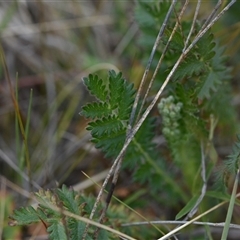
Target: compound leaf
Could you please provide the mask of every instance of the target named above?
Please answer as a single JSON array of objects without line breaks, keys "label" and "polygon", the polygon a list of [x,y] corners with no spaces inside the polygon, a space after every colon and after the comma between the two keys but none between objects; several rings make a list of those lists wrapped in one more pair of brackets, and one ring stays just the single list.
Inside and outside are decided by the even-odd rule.
[{"label": "compound leaf", "polygon": [[12,216],[10,216],[10,224],[11,226],[22,225],[27,225],[33,223],[39,222],[40,220],[38,212],[31,206],[27,206],[29,207],[23,207],[19,209],[15,210],[14,211]]},{"label": "compound leaf", "polygon": [[216,45],[214,49],[215,54],[213,58],[211,59],[208,70],[207,74],[203,75],[202,81],[199,84],[197,88],[198,90],[198,97],[199,99],[203,99],[205,98],[209,99],[211,95],[210,95],[212,91],[218,91],[220,85],[230,78],[230,68],[226,66],[225,65],[225,58],[223,55],[224,48],[220,48]]},{"label": "compound leaf", "polygon": [[81,114],[87,118],[91,118],[92,119],[105,117],[111,114],[112,113],[112,109],[110,109],[108,104],[105,102],[92,102],[94,103],[86,104],[82,109]]},{"label": "compound leaf", "polygon": [[57,221],[53,223],[47,228],[47,230],[49,233],[49,235],[50,239],[55,240],[57,239],[66,240],[68,239],[65,231],[65,228],[61,221]]},{"label": "compound leaf", "polygon": [[217,84],[221,84],[220,77],[220,72],[215,71],[211,71],[207,74],[206,74],[204,79],[203,80],[203,85],[200,90],[200,92],[198,94],[198,98],[202,99],[206,97],[207,98],[211,97],[210,96],[210,92],[211,90],[216,91],[216,86]]},{"label": "compound leaf", "polygon": [[121,100],[123,100],[122,95],[123,90],[124,92],[124,84],[125,80],[122,78],[122,74],[120,71],[118,74],[114,73],[116,72],[112,70],[110,71],[109,72],[109,103],[111,107],[113,110],[117,108],[120,101]]},{"label": "compound leaf", "polygon": [[64,185],[63,184],[62,189],[57,189],[57,193],[59,198],[68,211],[73,212],[71,213],[78,214],[79,216],[80,212],[79,209],[80,201],[78,201],[79,198],[77,197],[76,192],[72,191],[74,190],[69,189]]},{"label": "compound leaf", "polygon": [[114,132],[109,135],[107,134],[100,137],[95,138],[94,137],[92,141],[96,144],[96,148],[100,148],[106,153],[106,157],[116,157],[116,156],[120,151],[124,143],[126,136],[126,130],[127,129],[123,128],[121,130]]},{"label": "compound leaf", "polygon": [[106,85],[104,84],[102,79],[99,79],[97,75],[93,75],[91,74],[87,77],[89,78],[83,78],[85,84],[90,93],[94,96],[99,100],[102,101],[106,101],[107,95],[108,94]]},{"label": "compound leaf", "polygon": [[174,80],[178,80],[177,79],[181,80],[184,78],[189,78],[194,76],[198,76],[201,72],[204,72],[206,68],[205,63],[200,61],[197,59],[193,57],[193,58],[190,59],[190,58],[181,63],[177,70],[176,71],[174,76]]},{"label": "compound leaf", "polygon": [[132,107],[134,100],[135,92],[136,92],[134,88],[132,87],[135,85],[131,84],[127,84],[129,85],[125,85],[124,90],[121,95],[121,100],[118,104],[118,108],[119,116],[121,120],[128,120],[131,112]]},{"label": "compound leaf", "polygon": [[78,221],[75,219],[70,218],[68,221],[68,225],[70,233],[71,240],[75,240],[82,239],[86,224],[84,222]]},{"label": "compound leaf", "polygon": [[99,119],[94,122],[90,122],[88,125],[87,130],[90,130],[93,137],[97,138],[98,136],[105,135],[105,132],[108,136],[109,135],[113,132],[115,132],[117,131],[123,126],[122,123],[117,117],[113,116],[113,117],[104,118],[100,120],[101,119]]},{"label": "compound leaf", "polygon": [[[87,130],[91,131],[92,137],[93,137],[92,142],[95,143],[97,148],[101,148],[108,156],[116,156],[120,150],[120,146],[122,146],[125,140],[128,122],[130,116],[131,110],[132,105],[134,101],[135,91],[132,84],[126,81],[122,76],[121,72],[117,73],[112,70],[109,73],[108,84],[108,88],[107,95],[104,102],[97,102],[89,103],[82,108],[81,114],[91,119],[92,120],[88,123]],[[93,85],[102,85],[102,80],[99,84],[98,77],[91,76],[89,74],[89,78],[84,78],[85,83],[88,87],[91,83],[91,89],[97,88],[97,86],[92,86]],[[98,91],[89,91],[93,94]]]}]

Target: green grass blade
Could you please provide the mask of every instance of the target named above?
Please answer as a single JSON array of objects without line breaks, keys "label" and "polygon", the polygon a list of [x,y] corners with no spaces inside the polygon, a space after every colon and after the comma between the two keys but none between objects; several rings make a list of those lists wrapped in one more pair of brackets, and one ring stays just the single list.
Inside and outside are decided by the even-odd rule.
[{"label": "green grass blade", "polygon": [[176,215],[175,220],[178,220],[179,219],[188,213],[193,209],[197,202],[199,198],[199,195],[194,195],[196,196],[193,196],[191,200],[187,203],[181,211]]},{"label": "green grass blade", "polygon": [[[28,141],[29,127],[30,121],[31,111],[32,103],[33,95],[33,91],[31,88],[30,93],[30,97],[29,102],[27,115],[27,119],[25,127],[25,135],[26,141]],[[21,169],[23,168],[25,163],[24,161],[24,157],[26,152],[25,147],[25,145],[23,145],[21,152],[20,159],[20,163]]]},{"label": "green grass blade", "polygon": [[[15,137],[16,147],[16,151],[18,159],[20,159],[20,161],[19,166],[21,166],[21,159],[20,144],[20,131],[18,121],[17,113],[15,110]],[[16,73],[16,81],[15,96],[17,103],[18,101],[18,76]]]},{"label": "green grass blade", "polygon": [[228,233],[230,226],[231,221],[234,207],[235,201],[237,190],[239,175],[239,170],[238,168],[234,183],[234,186],[232,192],[230,201],[228,210],[227,215],[225,222],[224,228],[222,234],[221,240],[225,240],[227,239]]}]

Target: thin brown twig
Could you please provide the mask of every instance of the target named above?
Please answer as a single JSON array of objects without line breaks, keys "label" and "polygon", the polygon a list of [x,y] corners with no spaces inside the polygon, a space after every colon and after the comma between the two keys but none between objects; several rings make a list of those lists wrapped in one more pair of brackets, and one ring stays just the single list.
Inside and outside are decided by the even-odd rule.
[{"label": "thin brown twig", "polygon": [[194,29],[197,18],[201,4],[201,0],[198,0],[198,1],[195,11],[194,16],[190,30],[186,40],[185,45],[183,50],[184,52],[187,47],[188,43],[190,40],[192,33]]},{"label": "thin brown twig", "polygon": [[[170,232],[164,236],[158,239],[159,240],[165,240],[170,238],[168,237],[170,237],[174,234],[178,232],[191,224],[192,224],[198,220],[199,219],[206,215],[222,206],[228,202],[229,201],[225,201],[223,202],[219,203],[221,204],[216,205],[210,209],[201,214],[190,221],[187,222],[175,229]],[[240,196],[240,195],[240,193],[235,196],[238,197]],[[224,225],[225,227],[225,224]]]},{"label": "thin brown twig", "polygon": [[[5,162],[15,171],[24,179],[28,182],[30,181],[29,176],[18,167],[14,162],[14,161],[9,158],[9,156],[7,156],[0,148],[0,155],[1,159]],[[38,189],[40,188],[39,184],[38,184],[34,181],[32,181],[33,186]]]},{"label": "thin brown twig", "polygon": [[[143,86],[144,85],[148,75],[153,59],[154,56],[158,46],[159,45],[164,32],[171,14],[177,2],[178,1],[174,0],[169,8],[163,23],[159,31],[158,35],[156,39],[151,53],[145,70],[139,87],[138,90],[133,106],[130,118],[128,129],[129,131],[132,129],[137,107],[139,101]],[[144,100],[142,104],[143,106],[144,104]],[[135,118],[138,119],[138,118],[139,117]],[[139,113],[140,115],[140,110]]]},{"label": "thin brown twig", "polygon": [[38,34],[43,32],[58,31],[63,31],[64,29],[79,28],[92,26],[101,25],[111,24],[114,22],[113,21],[109,15],[98,15],[96,16],[85,17],[74,19],[62,20],[47,22],[32,24],[25,24],[13,26],[11,26],[5,29],[1,34],[0,38],[5,38],[15,36],[13,35]]},{"label": "thin brown twig", "polygon": [[165,240],[170,238],[168,237],[170,237],[184,228],[190,225],[195,222],[199,219],[206,215],[222,206],[228,202],[226,201],[225,201],[221,203],[217,205],[216,205],[207,211],[196,217],[190,221],[188,221],[182,225],[175,229],[170,232],[164,236],[158,239],[159,240]]},{"label": "thin brown twig", "polygon": [[[157,220],[155,221],[150,221],[150,223],[155,224],[163,225],[170,224],[168,225],[184,224],[189,222],[187,221],[175,221],[167,220],[165,221]],[[206,225],[214,227],[219,227],[223,228],[225,224],[225,222],[211,223],[213,222],[203,222],[195,221],[190,224],[201,225],[205,226]],[[149,222],[133,222],[129,223],[126,223],[121,225],[122,227],[137,226],[145,225],[149,225]],[[240,225],[236,224],[230,224],[230,228],[233,229],[240,229]]]},{"label": "thin brown twig", "polygon": [[179,15],[179,17],[177,17],[177,20],[173,30],[164,49],[159,60],[155,70],[151,79],[148,87],[144,97],[139,112],[140,114],[142,110],[147,97],[153,83],[159,70],[166,53],[168,49],[170,43],[178,27],[179,25],[180,27],[180,21],[184,12],[185,12],[187,6],[189,2],[189,0],[186,0],[184,6],[183,6],[181,11]]},{"label": "thin brown twig", "polygon": [[5,181],[7,186],[8,187],[12,189],[16,192],[27,198],[31,198],[32,196],[29,191],[27,191],[24,189],[20,187],[6,178],[6,177],[0,174],[0,182],[3,181]]},{"label": "thin brown twig", "polygon": [[218,11],[221,6],[223,2],[223,0],[219,0],[212,12],[204,23],[201,29],[202,30],[208,25],[215,15],[217,11]]}]

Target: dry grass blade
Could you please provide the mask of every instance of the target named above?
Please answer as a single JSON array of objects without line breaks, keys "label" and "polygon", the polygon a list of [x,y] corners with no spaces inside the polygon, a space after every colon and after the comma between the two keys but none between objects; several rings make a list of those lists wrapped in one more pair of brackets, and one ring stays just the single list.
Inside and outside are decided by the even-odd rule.
[{"label": "dry grass blade", "polygon": [[206,25],[206,27],[201,29],[191,44],[186,50],[185,52],[188,53],[200,38],[215,24],[222,16],[236,1],[237,0],[231,0],[233,1],[229,2],[227,6],[213,19],[210,23]]},{"label": "dry grass blade", "polygon": [[[170,232],[164,236],[158,239],[159,240],[165,240],[172,236],[173,235],[181,230],[197,221],[199,219],[206,215],[222,206],[228,202],[226,201],[222,202],[221,203],[216,205],[210,209],[196,217],[190,221],[187,222],[175,229]],[[240,195],[240,194],[237,194],[236,197],[239,197]]]},{"label": "dry grass blade", "polygon": [[31,164],[29,155],[29,151],[28,147],[27,138],[23,124],[23,123],[20,112],[18,103],[15,96],[14,91],[10,77],[10,76],[6,62],[3,49],[2,50],[2,46],[0,49],[1,53],[1,57],[3,65],[3,66],[10,90],[11,96],[13,102],[14,108],[18,121],[20,128],[21,135],[23,139],[25,150],[25,159],[28,173],[29,181],[29,188],[32,192],[33,190],[33,186],[31,168]]},{"label": "dry grass blade", "polygon": [[[145,103],[149,92],[155,79],[158,72],[165,56],[165,53],[166,55],[170,43],[176,31],[179,26],[180,21],[184,13],[189,2],[188,0],[187,0],[183,6],[178,18],[169,38],[165,47],[164,48],[162,53],[155,70],[154,71],[153,75],[150,81],[149,86],[148,86],[142,102],[139,112],[139,115],[142,111],[143,107]],[[139,119],[139,116],[136,118]]]},{"label": "dry grass blade", "polygon": [[201,0],[198,0],[198,1],[195,11],[194,17],[192,23],[191,28],[188,35],[185,43],[185,46],[183,50],[184,52],[187,47],[189,41],[191,37],[192,33],[194,29],[197,18],[201,4]]},{"label": "dry grass blade", "polygon": [[212,12],[207,19],[203,25],[201,30],[205,28],[211,21],[215,15],[216,13],[219,9],[223,3],[223,0],[219,0]]},{"label": "dry grass blade", "polygon": [[16,192],[23,196],[27,198],[31,198],[32,196],[29,192],[21,188],[17,185],[13,183],[6,178],[4,176],[0,175],[0,181],[5,181],[7,186]]},{"label": "dry grass blade", "polygon": [[217,205],[216,205],[207,211],[202,214],[201,214],[190,221],[187,222],[171,231],[167,234],[157,240],[163,240],[170,239],[168,238],[180,231],[186,227],[190,225],[194,222],[195,222],[199,219],[206,215],[222,206],[227,203],[226,201],[221,203]]},{"label": "dry grass blade", "polygon": [[[151,223],[153,224],[166,225],[175,225],[188,223],[188,221],[166,221],[162,220],[164,221],[159,221],[141,222],[135,222],[122,224],[123,227],[136,226],[147,225]],[[204,222],[196,221],[191,223],[191,224],[198,225],[206,226],[204,225],[215,227],[219,227],[223,228],[225,226],[225,222],[214,223],[210,222]],[[228,226],[232,229],[240,229],[240,225],[236,224],[231,224]]]},{"label": "dry grass blade", "polygon": [[56,31],[61,31],[65,29],[78,28],[84,27],[95,26],[96,24],[101,25],[112,24],[112,19],[107,15],[103,15],[99,16],[95,16],[87,17],[71,20],[66,20],[49,22],[37,24],[31,24],[20,26],[11,26],[5,29],[1,34],[1,38],[5,38],[14,36],[15,35],[20,35],[33,34],[45,32]]},{"label": "dry grass blade", "polygon": [[159,31],[158,35],[156,39],[146,67],[141,81],[138,90],[133,106],[131,114],[129,124],[129,128],[128,126],[129,131],[129,133],[133,126],[133,122],[135,115],[137,107],[140,97],[141,92],[148,75],[149,70],[153,60],[154,55],[158,46],[159,45],[168,21],[173,10],[177,2],[178,1],[174,0],[171,5],[169,9],[162,25]]},{"label": "dry grass blade", "polygon": [[[13,169],[24,179],[28,182],[30,181],[29,176],[22,171],[6,154],[0,149],[0,156],[2,160],[3,160]],[[34,181],[32,181],[33,186],[38,189],[41,187]]]}]

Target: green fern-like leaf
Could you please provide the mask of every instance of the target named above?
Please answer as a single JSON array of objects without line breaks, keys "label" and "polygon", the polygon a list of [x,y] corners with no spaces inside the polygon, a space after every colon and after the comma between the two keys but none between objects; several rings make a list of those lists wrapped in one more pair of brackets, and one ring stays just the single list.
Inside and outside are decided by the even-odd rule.
[{"label": "green fern-like leaf", "polygon": [[199,89],[198,96],[198,98],[202,99],[206,98],[209,99],[210,97],[210,93],[214,91],[217,92],[219,87],[219,85],[223,84],[226,80],[229,80],[230,76],[230,69],[226,66],[225,65],[225,58],[223,54],[224,50],[224,49],[219,47],[216,45],[214,49],[215,53],[216,53],[210,62],[210,66],[206,75],[203,76],[203,80],[202,80],[197,88]]},{"label": "green fern-like leaf", "polygon": [[[96,148],[100,148],[106,155],[106,157],[116,157],[121,150],[125,141],[127,131],[127,127],[132,107],[134,101],[135,91],[132,84],[123,79],[121,73],[116,74],[114,71],[110,71],[109,74],[108,84],[109,90],[106,98],[106,102],[102,102],[100,106],[98,102],[90,103],[83,107],[81,114],[86,117],[90,117],[90,121],[88,125],[87,130],[91,131],[92,138],[92,142],[95,143]],[[147,118],[142,125],[132,141],[129,145],[124,157],[123,166],[133,171],[134,179],[139,181],[142,183],[152,184],[156,186],[155,188],[151,185],[151,189],[157,189],[158,184],[155,183],[166,178],[167,173],[163,170],[163,165],[158,161],[159,157],[155,150],[156,146],[152,142],[154,135],[154,128],[155,126],[153,118]],[[102,104],[112,110],[108,112],[104,110],[104,114],[101,116]],[[94,84],[98,85],[97,80]],[[154,184],[152,181],[154,175]],[[96,109],[96,115],[94,112]],[[93,87],[95,90],[96,86]],[[171,184],[176,184],[172,182]]]},{"label": "green fern-like leaf", "polygon": [[62,215],[57,211],[53,209],[52,210],[52,205],[54,206],[58,206],[58,198],[56,194],[49,190],[45,190],[41,189],[39,191],[34,194],[39,202],[39,205],[37,210],[44,216],[44,215],[48,217],[46,218],[41,217],[43,218],[42,219],[47,221],[48,222],[53,222],[58,221],[61,219]]},{"label": "green fern-like leaf", "polygon": [[85,78],[83,79],[86,86],[91,94],[95,96],[98,100],[102,101],[106,101],[106,99],[108,95],[107,87],[106,84],[104,84],[102,79],[99,79],[97,75],[94,75],[90,74],[88,78]]},{"label": "green fern-like leaf", "polygon": [[236,112],[233,105],[231,104],[232,98],[232,90],[230,85],[229,82],[225,81],[222,83],[223,84],[218,86],[217,91],[212,93],[207,101],[204,102],[204,109],[208,114],[212,114],[218,119],[219,123],[221,126],[225,126],[228,131],[229,134],[233,134],[237,131],[236,126],[237,126],[236,121],[237,121]]},{"label": "green fern-like leaf", "polygon": [[[129,83],[122,77],[122,73],[116,73],[112,70],[113,71],[109,71],[108,88],[107,95],[104,95],[105,99],[101,97],[102,102],[98,102],[90,103],[84,106],[83,107],[81,113],[84,116],[91,119],[86,130],[90,130],[93,138],[91,141],[95,143],[97,148],[101,148],[108,156],[116,156],[120,150],[125,140],[128,121],[130,114],[135,95],[135,91],[133,88],[133,84]],[[103,88],[103,83],[96,76],[89,75],[89,77],[84,79],[85,83],[87,86],[91,94],[97,93],[96,99],[100,99],[98,91],[95,89]]]},{"label": "green fern-like leaf", "polygon": [[[199,99],[210,98],[212,92],[217,91],[219,85],[229,76],[229,72],[228,68],[224,65],[224,61],[223,50],[217,46],[213,35],[210,31],[201,38],[179,66],[176,71],[173,78],[177,80],[185,82],[186,88],[190,87],[194,87],[197,91],[197,96]],[[189,31],[191,25],[184,23],[182,25],[182,32],[177,31],[174,36],[169,46],[169,50],[166,56],[169,62],[175,63],[176,59],[181,55],[184,44],[184,34],[186,35]],[[165,44],[173,29],[169,28],[165,31],[165,35],[163,41]],[[195,34],[197,34],[200,28],[200,24],[198,23],[195,30]],[[173,65],[169,65],[169,72]]]},{"label": "green fern-like leaf", "polygon": [[[146,1],[140,0],[138,0],[138,5],[135,11],[135,17],[142,28],[143,28],[151,34],[157,33],[156,29],[159,29],[160,24],[164,21],[165,15],[167,12],[169,8],[170,4],[169,2],[165,2],[165,3],[157,1],[151,2],[151,3]],[[152,31],[149,30],[151,29]]]},{"label": "green fern-like leaf", "polygon": [[66,233],[64,225],[63,226],[62,222],[57,221],[59,222],[55,222],[50,225],[47,229],[47,230],[49,233],[49,235],[50,239],[55,240],[57,239],[66,240],[68,239]]},{"label": "green fern-like leaf", "polygon": [[190,78],[194,76],[199,76],[201,72],[202,73],[206,71],[206,67],[204,63],[199,61],[199,60],[193,57],[194,58],[188,58],[183,62],[182,63],[177,70],[174,76],[174,80],[188,78]]},{"label": "green fern-like leaf", "polygon": [[[215,53],[214,48],[216,44],[214,41],[214,39],[213,35],[210,31],[209,33],[205,34],[197,43],[193,49],[187,56],[184,60],[180,65],[175,73],[174,78],[175,80],[179,79],[180,80],[186,78],[195,77],[200,75],[200,74],[205,76],[206,73],[210,71],[211,60],[215,55]],[[182,49],[178,48],[174,50],[175,54],[180,55]],[[175,44],[180,42],[176,40],[172,42]],[[197,29],[201,28],[198,25]]]},{"label": "green fern-like leaf", "polygon": [[[68,189],[67,187],[63,185],[62,189],[57,190],[59,198],[63,203],[64,207],[69,211],[77,215],[83,215],[83,211],[85,215],[90,213],[91,212],[86,210],[86,206],[87,202],[86,203],[84,199],[73,190],[72,189]],[[73,240],[82,239],[84,231],[86,225],[85,223],[72,218],[67,218],[67,224],[69,233],[71,240]]]},{"label": "green fern-like leaf", "polygon": [[227,171],[231,174],[236,174],[236,173],[239,168],[240,164],[240,135],[237,136],[237,141],[233,147],[232,152],[233,153],[228,156],[227,160],[224,161],[224,165],[225,165]]},{"label": "green fern-like leaf", "polygon": [[116,72],[112,70],[110,71],[109,72],[109,103],[112,109],[113,110],[117,108],[120,100],[123,100],[121,94],[124,90],[124,82],[122,77],[122,73],[120,71],[118,74],[114,73]]},{"label": "green fern-like leaf", "polygon": [[77,196],[75,191],[69,189],[64,185],[63,184],[62,189],[57,189],[57,194],[60,200],[63,204],[63,206],[71,212],[75,214],[80,215],[79,207],[81,203],[81,200],[78,195]]},{"label": "green fern-like leaf", "polygon": [[216,84],[221,84],[221,80],[220,82],[221,77],[221,75],[220,77],[221,72],[219,72],[212,70],[214,71],[209,71],[209,72],[203,79],[203,86],[202,86],[200,91],[198,95],[199,98],[202,99],[205,97],[208,98],[210,98],[210,91],[216,91]]},{"label": "green fern-like leaf", "polygon": [[130,84],[125,86],[125,91],[123,91],[121,95],[121,99],[124,99],[124,101],[119,101],[118,105],[118,109],[120,117],[121,120],[125,121],[129,119],[129,116],[131,112],[132,106],[134,101],[135,91],[133,88],[133,84]]},{"label": "green fern-like leaf", "polygon": [[136,172],[134,176],[134,178],[140,182],[141,183],[145,183],[149,181],[149,176],[152,171],[152,166],[148,163],[143,163],[145,164],[141,164]]},{"label": "green fern-like leaf", "polygon": [[93,137],[96,138],[99,136],[108,135],[110,135],[115,132],[118,132],[123,126],[122,122],[120,121],[118,117],[112,116],[107,117],[109,118],[104,118],[100,120],[99,119],[94,122],[90,122],[87,128],[87,130],[90,130],[92,134]]},{"label": "green fern-like leaf", "polygon": [[[48,191],[41,190],[35,194],[40,204],[38,206],[36,210],[31,206],[15,210],[11,218],[10,225],[27,225],[32,223],[41,222],[41,221],[46,223],[49,234],[50,239],[56,240],[61,239],[67,239],[66,228],[71,239],[77,240],[82,238],[85,226],[85,223],[69,217],[62,215],[61,212],[52,209],[51,205],[57,206],[61,205],[66,210],[80,216],[83,215],[90,214],[94,200],[81,196],[74,191],[70,189],[63,185],[62,189],[57,189],[56,191],[46,190]],[[63,221],[63,217],[66,224],[64,227]],[[90,235],[86,238],[89,239]],[[90,203],[90,205],[87,204]]]},{"label": "green fern-like leaf", "polygon": [[[174,35],[169,45],[169,47],[170,51],[175,51],[176,53],[176,51],[180,53],[184,47],[184,38],[182,34],[178,30]],[[173,29],[169,28],[167,28],[165,32],[164,38],[163,39],[163,43],[166,44],[171,34]]]},{"label": "green fern-like leaf", "polygon": [[11,217],[10,215],[11,222],[10,220],[10,224],[15,226],[16,225],[27,225],[32,223],[36,223],[40,221],[39,215],[37,211],[31,206],[25,208],[21,208],[17,210],[16,209]]},{"label": "green fern-like leaf", "polygon": [[82,113],[85,117],[90,118],[92,119],[105,117],[111,114],[112,113],[112,109],[110,109],[108,104],[105,102],[106,103],[98,102],[93,102],[93,103],[85,105],[82,109]]},{"label": "green fern-like leaf", "polygon": [[104,134],[95,138],[92,139],[92,143],[93,141],[96,145],[96,148],[100,148],[106,153],[106,157],[116,157],[117,154],[121,149],[124,143],[126,136],[126,129],[124,126],[123,128],[113,132],[109,135],[110,134]]},{"label": "green fern-like leaf", "polygon": [[[52,204],[61,208],[68,211],[80,216],[89,217],[96,198],[83,195],[63,185],[61,189],[60,188],[51,190],[41,190],[35,193],[36,197],[40,202],[36,209],[30,206],[21,208],[14,211],[11,217],[10,226],[23,225],[28,225],[32,223],[40,222],[44,222],[49,234],[49,239],[54,240],[64,239],[75,240],[82,239],[86,224],[74,218],[69,217],[62,214],[61,210],[57,211],[50,209]],[[123,209],[119,212],[114,209],[112,211],[110,207],[109,212],[110,220],[106,219],[105,224],[117,229],[119,228],[119,220],[124,221],[128,216],[125,211],[125,209]],[[98,239],[116,239],[116,236],[113,234],[101,229]],[[90,227],[89,231],[86,237],[86,240],[90,240],[94,238],[93,237],[94,228]],[[96,209],[98,213],[102,208],[102,204]],[[92,219],[96,221],[98,219]]]},{"label": "green fern-like leaf", "polygon": [[118,118],[121,120],[128,120],[132,105],[132,104],[134,100],[135,91],[133,88],[133,84],[128,83],[122,78],[122,74],[121,72],[117,74],[116,74],[113,70],[109,72],[109,96],[110,94],[109,103],[110,105],[113,110],[117,108],[118,114]]},{"label": "green fern-like leaf", "polygon": [[83,235],[86,225],[85,223],[78,221],[74,219],[69,219],[68,222],[68,226],[70,234],[71,240],[75,240],[82,239]]},{"label": "green fern-like leaf", "polygon": [[[180,65],[175,73],[174,78],[176,80],[188,79],[187,86],[194,86],[197,90],[197,96],[200,100],[205,98],[209,99],[212,92],[217,91],[218,87],[229,75],[229,70],[224,64],[225,57],[223,55],[223,49],[219,48],[215,43],[213,33],[209,32],[202,37],[197,43],[196,45]],[[177,53],[175,49],[175,54],[180,55]]]},{"label": "green fern-like leaf", "polygon": [[234,145],[232,149],[232,153],[229,155],[227,157],[217,169],[216,168],[215,175],[215,186],[213,187],[219,191],[226,193],[229,189],[229,182],[230,176],[235,176],[240,166],[240,134],[237,135],[237,140]]},{"label": "green fern-like leaf", "polygon": [[[135,18],[138,23],[141,30],[141,36],[138,40],[138,43],[143,50],[145,51],[141,51],[140,56],[140,60],[141,58],[145,65],[147,61],[150,53],[151,53],[152,47],[155,41],[160,28],[162,25],[169,8],[170,4],[170,2],[166,1],[159,1],[149,2],[141,0],[138,0],[138,3],[135,10]],[[160,57],[160,53],[158,51],[155,53],[155,57],[152,64],[152,68],[155,68]],[[167,70],[163,68],[161,68],[159,72],[161,72],[158,77],[162,80],[163,78],[162,73]],[[173,14],[169,20],[169,22],[173,22]]]},{"label": "green fern-like leaf", "polygon": [[[201,58],[199,59],[209,60],[209,56],[214,55],[214,48],[216,44],[214,40],[214,35],[210,32],[208,32],[198,41],[194,48],[195,48],[196,52],[194,51],[195,54],[199,54],[197,55]],[[197,30],[196,32],[200,29],[200,25],[197,26]],[[206,43],[209,43],[207,46]]]}]

